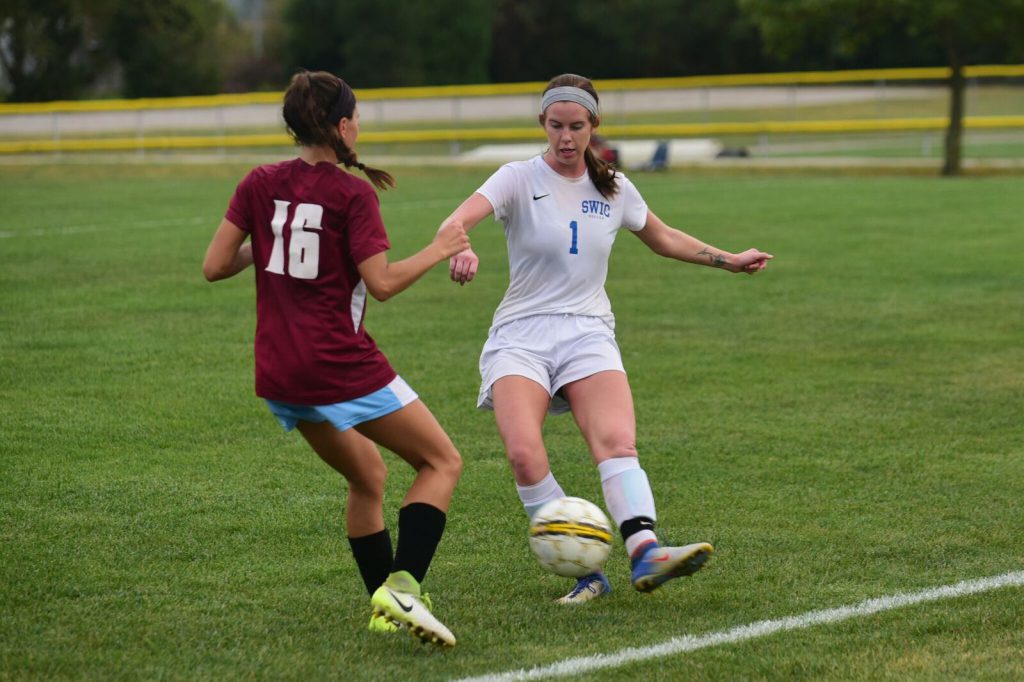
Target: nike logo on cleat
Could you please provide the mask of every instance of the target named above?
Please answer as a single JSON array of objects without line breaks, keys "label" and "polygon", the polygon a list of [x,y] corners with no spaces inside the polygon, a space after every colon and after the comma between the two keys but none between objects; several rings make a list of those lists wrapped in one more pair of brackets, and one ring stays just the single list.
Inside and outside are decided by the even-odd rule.
[{"label": "nike logo on cleat", "polygon": [[664,562],[669,560],[671,556],[667,553],[662,556],[656,558],[652,558],[651,561],[658,562]]},{"label": "nike logo on cleat", "polygon": [[535,201],[543,198],[549,196],[549,193],[545,194],[537,195],[536,194],[532,197]]},{"label": "nike logo on cleat", "polygon": [[407,613],[412,611],[413,606],[411,605],[407,606],[400,601],[393,591],[388,590],[388,592],[394,600],[400,607],[403,611]]}]

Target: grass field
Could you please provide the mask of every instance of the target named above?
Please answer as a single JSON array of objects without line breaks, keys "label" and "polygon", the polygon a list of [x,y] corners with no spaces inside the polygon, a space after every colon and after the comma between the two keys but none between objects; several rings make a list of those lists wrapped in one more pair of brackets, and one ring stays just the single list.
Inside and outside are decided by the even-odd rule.
[{"label": "grass field", "polygon": [[[568,583],[541,572],[527,550],[526,526],[490,415],[474,409],[477,355],[508,275],[501,229],[489,221],[471,234],[483,263],[479,280],[462,289],[448,282],[442,266],[392,302],[371,304],[366,324],[392,361],[450,431],[466,462],[443,543],[425,583],[438,613],[460,640],[449,654],[424,650],[404,636],[373,636],[365,631],[369,608],[343,533],[344,482],[313,455],[296,434],[283,434],[252,390],[253,287],[250,275],[211,285],[199,273],[207,242],[244,167],[39,166],[0,169],[0,397],[6,407],[0,421],[0,679],[293,679],[442,680],[506,672],[719,632],[754,623],[1021,570],[1024,565],[1024,277],[1020,269],[1024,207],[1019,177],[963,178],[654,174],[633,177],[653,209],[669,222],[725,249],[764,248],[777,256],[765,273],[750,278],[661,260],[627,234],[616,245],[608,286],[637,405],[640,451],[658,500],[660,527],[670,541],[712,541],[718,550],[706,570],[647,597],[631,591],[621,540],[607,566],[614,594],[574,611],[552,604]],[[1013,586],[586,673],[596,680],[681,679],[1015,680],[1024,677],[1024,591]],[[485,178],[488,171],[399,168],[399,188],[381,198],[396,257],[426,244],[441,219]],[[600,483],[569,416],[546,427],[555,471],[569,493],[600,501]],[[390,454],[389,519],[410,479],[406,467]]]}]

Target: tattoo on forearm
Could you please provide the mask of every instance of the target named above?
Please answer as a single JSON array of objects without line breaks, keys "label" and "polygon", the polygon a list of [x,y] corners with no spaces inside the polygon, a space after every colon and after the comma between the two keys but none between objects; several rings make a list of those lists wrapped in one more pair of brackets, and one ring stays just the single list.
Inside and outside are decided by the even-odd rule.
[{"label": "tattoo on forearm", "polygon": [[720,254],[713,253],[706,247],[696,255],[707,257],[710,265],[714,267],[723,267],[726,263],[726,259]]}]

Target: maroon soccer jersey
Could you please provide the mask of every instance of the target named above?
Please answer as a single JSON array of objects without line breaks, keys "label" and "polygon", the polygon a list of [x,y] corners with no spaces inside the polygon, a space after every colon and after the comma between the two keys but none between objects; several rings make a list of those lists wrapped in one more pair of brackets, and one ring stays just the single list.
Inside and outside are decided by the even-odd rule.
[{"label": "maroon soccer jersey", "polygon": [[251,235],[257,294],[257,323],[255,339],[255,386],[258,397],[307,405],[331,404],[361,397],[385,386],[397,375],[363,326],[367,290],[357,270],[357,263],[390,248],[373,186],[326,161],[313,166],[299,159],[254,168],[238,185],[225,218]]}]

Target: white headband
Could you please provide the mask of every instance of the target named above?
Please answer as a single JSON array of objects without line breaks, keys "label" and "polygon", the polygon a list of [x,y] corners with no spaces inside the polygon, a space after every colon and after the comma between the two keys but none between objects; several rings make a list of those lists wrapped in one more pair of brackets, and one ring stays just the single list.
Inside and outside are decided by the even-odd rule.
[{"label": "white headband", "polygon": [[569,86],[563,86],[550,89],[544,93],[541,104],[541,114],[552,104],[561,101],[568,101],[578,103],[588,110],[593,116],[598,117],[598,108],[596,99],[588,92],[580,88]]}]

